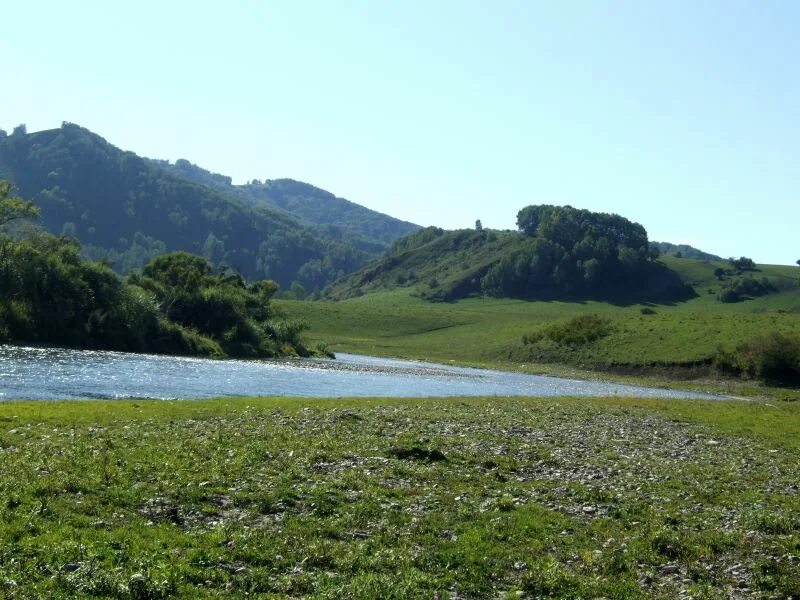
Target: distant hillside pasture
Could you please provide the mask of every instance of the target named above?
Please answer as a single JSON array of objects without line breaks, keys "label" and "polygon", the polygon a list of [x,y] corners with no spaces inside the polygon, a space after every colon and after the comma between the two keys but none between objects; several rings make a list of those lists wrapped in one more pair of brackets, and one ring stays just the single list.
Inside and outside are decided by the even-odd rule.
[{"label": "distant hillside pasture", "polygon": [[[399,286],[336,302],[279,302],[290,315],[304,318],[311,326],[311,337],[328,340],[331,350],[421,359],[542,372],[562,373],[569,367],[607,370],[635,374],[660,373],[672,376],[695,377],[714,373],[713,361],[720,348],[732,350],[751,339],[773,330],[788,334],[800,334],[800,292],[797,267],[761,265],[759,275],[765,277],[780,291],[734,304],[721,303],[716,297],[726,283],[715,278],[714,270],[727,264],[666,257],[659,259],[683,281],[698,290],[695,297],[681,302],[624,304],[585,299],[536,301],[480,297],[466,298],[453,303],[431,303],[420,297],[415,286]],[[581,315],[595,315],[608,320],[608,333],[580,344],[555,344],[548,339],[525,344],[524,339],[537,338],[551,326],[561,327]]]}]

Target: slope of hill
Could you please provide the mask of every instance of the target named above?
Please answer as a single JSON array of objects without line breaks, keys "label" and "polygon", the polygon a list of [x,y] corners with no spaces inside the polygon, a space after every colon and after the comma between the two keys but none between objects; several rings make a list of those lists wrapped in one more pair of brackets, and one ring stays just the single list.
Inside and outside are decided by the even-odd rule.
[{"label": "slope of hill", "polygon": [[254,180],[244,185],[233,185],[230,177],[208,171],[181,158],[173,164],[166,161],[153,161],[160,167],[183,178],[230,193],[246,204],[252,206],[261,206],[286,212],[296,217],[303,223],[322,227],[327,236],[337,239],[345,239],[366,252],[383,252],[398,238],[417,230],[419,226],[364,207],[309,184],[289,179],[280,179],[260,181]]},{"label": "slope of hill", "polygon": [[[415,286],[375,287],[361,296],[339,301],[302,302],[282,301],[278,305],[291,316],[304,319],[311,326],[311,339],[325,340],[333,351],[437,361],[559,375],[586,376],[582,369],[588,369],[657,376],[659,385],[675,378],[692,378],[691,387],[714,391],[723,390],[736,395],[767,392],[748,383],[697,380],[712,372],[712,362],[720,347],[728,351],[752,339],[775,331],[790,335],[800,335],[800,268],[787,266],[757,265],[757,276],[767,278],[777,291],[735,303],[722,303],[718,298],[734,274],[718,278],[715,269],[730,267],[728,263],[664,257],[658,260],[698,292],[696,296],[682,302],[624,304],[584,299],[526,300],[477,296],[450,303],[432,303],[420,297]],[[590,318],[599,317],[599,336],[585,328],[574,328]],[[791,392],[781,388],[775,395],[800,400],[800,387]],[[568,332],[571,326],[578,335],[571,337],[552,334]]]},{"label": "slope of hill", "polygon": [[474,295],[523,298],[588,298],[630,302],[645,300],[679,300],[695,294],[673,271],[653,259],[657,256],[650,248],[644,228],[619,216],[564,207],[539,205],[525,208],[517,215],[521,232],[502,232],[483,230],[444,231],[438,228],[426,228],[396,241],[389,255],[334,283],[325,292],[330,299],[344,299],[382,290],[403,287],[410,287],[420,296],[431,300],[450,301]]},{"label": "slope of hill", "polygon": [[0,175],[14,183],[20,196],[33,199],[42,209],[42,224],[51,232],[78,238],[90,258],[109,260],[120,273],[135,270],[165,251],[185,250],[237,269],[248,278],[272,278],[285,287],[296,280],[309,291],[322,288],[330,281],[352,271],[383,252],[388,242],[328,230],[262,203],[244,203],[231,188],[229,179],[206,172],[205,180],[198,180],[197,172],[186,160],[168,169],[163,161],[152,161],[118,149],[99,136],[79,126],[65,123],[61,128],[29,134],[19,127],[12,135],[0,135]]},{"label": "slope of hill", "polygon": [[722,261],[723,258],[698,249],[686,244],[674,244],[667,242],[651,242],[651,246],[657,248],[661,255],[712,261]]}]

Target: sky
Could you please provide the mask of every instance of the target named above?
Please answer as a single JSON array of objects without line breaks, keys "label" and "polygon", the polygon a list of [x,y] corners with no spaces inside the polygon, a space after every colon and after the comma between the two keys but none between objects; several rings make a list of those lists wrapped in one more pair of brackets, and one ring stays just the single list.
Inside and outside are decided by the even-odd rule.
[{"label": "sky", "polygon": [[485,228],[512,229],[519,209],[530,204],[558,204],[620,214],[645,226],[651,240],[687,243],[724,257],[746,255],[761,263],[794,264],[800,257],[800,67],[800,3],[785,1],[538,2],[533,0],[275,1],[180,2],[39,2],[31,0],[5,5],[0,46],[0,72],[6,85],[0,99],[0,127],[9,131],[22,122],[31,131],[54,128],[67,121],[87,127],[118,147],[152,158],[187,159],[210,170],[232,176],[235,182],[284,177],[305,181],[376,210],[420,224],[451,228],[472,227],[479,218]]}]

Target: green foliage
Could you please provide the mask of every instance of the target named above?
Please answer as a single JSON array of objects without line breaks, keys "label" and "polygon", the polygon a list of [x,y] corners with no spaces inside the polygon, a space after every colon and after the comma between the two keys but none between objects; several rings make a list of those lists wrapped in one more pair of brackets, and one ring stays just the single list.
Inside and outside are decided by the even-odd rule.
[{"label": "green foliage", "polygon": [[461,230],[446,232],[438,228],[427,228],[395,241],[390,255],[363,268],[328,288],[325,296],[334,299],[354,297],[372,291],[397,287],[414,287],[420,296],[432,301],[452,301],[474,295],[522,298],[554,298],[572,296],[611,298],[622,300],[674,301],[690,297],[695,293],[675,273],[653,259],[655,255],[648,246],[646,233],[642,227],[618,216],[573,209],[569,207],[531,206],[519,211],[519,223],[525,233]]},{"label": "green foliage", "polygon": [[356,248],[372,255],[380,254],[397,238],[416,230],[418,226],[371,210],[308,184],[290,179],[264,180],[253,179],[244,185],[233,185],[230,177],[210,172],[182,158],[172,164],[167,161],[151,161],[162,169],[180,177],[224,192],[234,196],[247,206],[261,206],[289,213],[305,224],[320,228],[329,238],[351,244]]},{"label": "green foliage", "polygon": [[512,241],[511,234],[497,234],[485,231],[479,232],[469,229],[446,232],[438,228],[426,228],[397,241],[389,255],[355,272],[326,289],[325,295],[330,298],[342,298],[358,296],[370,291],[400,287],[415,287],[418,294],[435,301],[451,301],[480,291],[480,278],[501,253]]},{"label": "green foliage", "polygon": [[644,228],[620,216],[577,209],[567,206],[533,205],[522,209],[518,214],[517,223],[522,232],[531,239],[515,252],[504,257],[488,271],[481,283],[484,293],[494,296],[529,297],[550,292],[589,293],[630,287],[647,275],[650,268],[651,251]]},{"label": "green foliage", "polygon": [[157,334],[159,321],[156,307],[137,290],[126,288],[114,273],[106,266],[81,260],[79,245],[73,240],[39,234],[20,240],[0,238],[0,286],[5,292],[0,301],[0,316],[10,339],[62,344],[76,346],[142,351],[151,349],[144,341]]},{"label": "green foliage", "polygon": [[9,224],[17,220],[24,219],[36,219],[39,215],[39,209],[35,207],[32,201],[23,200],[17,197],[11,195],[13,188],[11,183],[4,180],[0,180],[0,229]]},{"label": "green foliage", "polygon": [[593,342],[609,335],[613,328],[611,318],[595,314],[575,316],[565,322],[551,325],[531,334],[523,336],[523,344],[532,344],[545,339],[564,346],[580,346]]},{"label": "green foliage", "polygon": [[[21,130],[0,140],[0,165],[24,196],[33,198],[41,209],[42,223],[51,233],[66,233],[80,240],[89,259],[106,261],[122,274],[138,270],[158,255],[171,250],[201,254],[214,263],[232,266],[251,279],[270,278],[287,286],[296,279],[309,290],[318,289],[382,254],[396,237],[417,227],[334,197],[328,193],[297,182],[281,181],[251,186],[232,186],[229,178],[206,172],[183,160],[171,165],[165,161],[152,161],[118,149],[88,130],[66,123],[59,129],[29,134]],[[306,211],[294,210],[295,204],[304,206]]]},{"label": "green foliage", "polygon": [[0,339],[130,351],[219,356],[261,357],[311,354],[298,335],[305,327],[298,320],[284,321],[274,311],[270,301],[279,287],[272,281],[246,282],[239,274],[228,270],[214,273],[211,264],[202,257],[180,252],[160,256],[145,266],[141,274],[136,274],[123,281],[104,263],[92,263],[82,258],[80,246],[76,239],[59,237],[38,231],[25,236],[11,237],[0,234]]},{"label": "green foliage", "polygon": [[655,249],[660,255],[667,256],[673,256],[683,258],[688,258],[700,260],[717,261],[723,261],[721,257],[698,249],[686,244],[674,244],[666,242],[650,242],[651,249]]},{"label": "green foliage", "polygon": [[183,252],[177,252],[169,255],[157,257],[143,269],[143,276],[152,280],[161,286],[181,294],[187,294],[199,288],[205,277],[211,273],[211,265],[201,257]]},{"label": "green foliage", "polygon": [[266,357],[290,354],[307,356],[311,354],[298,336],[304,327],[295,322],[278,318],[269,302],[279,287],[271,281],[246,282],[239,274],[228,271],[213,274],[211,264],[201,257],[179,252],[160,256],[146,266],[141,275],[131,275],[129,281],[152,293],[165,317],[189,331],[195,331],[212,341],[227,355],[245,357]]},{"label": "green foliage", "polygon": [[233,191],[243,203],[255,206],[265,206],[287,212],[298,218],[302,222],[323,228],[324,233],[333,239],[353,244],[356,248],[374,255],[384,250],[396,239],[417,230],[418,226],[366,208],[311,185],[290,179],[278,179],[261,182],[254,180],[247,186],[235,186]]},{"label": "green foliage", "polygon": [[787,334],[775,331],[755,337],[737,346],[733,351],[719,349],[715,357],[715,363],[720,370],[756,379],[781,382],[795,382],[800,381],[800,334]]},{"label": "green foliage", "polygon": [[762,296],[777,291],[774,285],[764,276],[759,281],[752,277],[741,277],[730,281],[725,284],[718,295],[718,299],[724,303],[733,303],[741,301],[749,297],[753,297]]},{"label": "green foliage", "polygon": [[140,232],[135,232],[133,239],[129,244],[128,239],[124,237],[119,238],[116,249],[110,249],[90,244],[82,244],[83,254],[91,260],[105,262],[110,265],[119,273],[129,273],[142,270],[147,264],[157,257],[167,252],[166,244],[162,241],[146,236]]},{"label": "green foliage", "polygon": [[419,230],[413,233],[397,239],[392,245],[390,253],[393,255],[398,255],[422,246],[445,234],[445,232],[442,228],[430,226]]},{"label": "green foliage", "polygon": [[743,256],[739,258],[730,258],[729,261],[733,268],[739,272],[752,270],[756,270],[756,266],[753,260],[747,257]]}]

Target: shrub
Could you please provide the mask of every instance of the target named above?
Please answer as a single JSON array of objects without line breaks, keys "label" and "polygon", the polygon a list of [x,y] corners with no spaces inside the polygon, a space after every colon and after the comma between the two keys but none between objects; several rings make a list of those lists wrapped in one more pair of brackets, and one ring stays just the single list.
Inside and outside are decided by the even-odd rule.
[{"label": "shrub", "polygon": [[643,307],[640,311],[642,315],[652,315],[657,314],[655,310],[651,308],[647,307]]},{"label": "shrub", "polygon": [[523,336],[523,344],[531,344],[546,339],[563,346],[578,346],[593,342],[606,336],[612,331],[611,319],[595,314],[574,317],[563,323],[552,325],[530,335]]},{"label": "shrub", "polygon": [[756,266],[753,260],[747,257],[743,256],[737,259],[732,257],[728,260],[734,268],[738,271],[752,270],[756,270]]},{"label": "shrub", "polygon": [[715,359],[716,366],[722,371],[769,381],[795,381],[800,380],[800,336],[793,334],[785,334],[775,331],[755,337],[739,345],[732,351],[718,350]]},{"label": "shrub", "polygon": [[766,277],[757,280],[752,277],[743,277],[732,280],[723,287],[718,296],[719,300],[724,303],[729,303],[738,302],[744,299],[748,296],[763,296],[777,290]]}]

